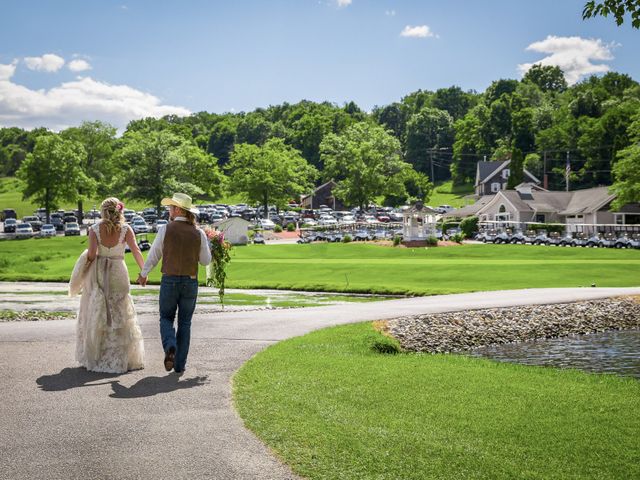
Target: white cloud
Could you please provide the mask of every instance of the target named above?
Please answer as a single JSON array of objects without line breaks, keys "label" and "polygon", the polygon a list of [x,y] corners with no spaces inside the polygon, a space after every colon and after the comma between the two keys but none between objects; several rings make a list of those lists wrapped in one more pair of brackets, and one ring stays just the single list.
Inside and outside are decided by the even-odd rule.
[{"label": "white cloud", "polygon": [[0,82],[7,81],[15,74],[16,67],[18,60],[16,59],[10,64],[0,64]]},{"label": "white cloud", "polygon": [[25,57],[24,59],[25,63],[30,70],[42,71],[49,72],[55,72],[61,69],[65,63],[65,60],[61,57],[57,55],[53,54],[45,54],[40,57]]},{"label": "white cloud", "polygon": [[350,6],[352,2],[352,0],[336,0],[336,3],[339,8]]},{"label": "white cloud", "polygon": [[385,13],[385,15],[390,16],[394,16],[396,15],[396,11],[394,10],[386,10]]},{"label": "white cloud", "polygon": [[90,64],[85,60],[81,59],[76,59],[69,62],[68,65],[69,70],[73,71],[74,72],[79,72],[89,70],[92,68]]},{"label": "white cloud", "polygon": [[439,38],[439,36],[433,33],[427,25],[417,26],[411,26],[407,25],[402,31],[400,35],[404,37],[419,38],[425,38],[432,37]]},{"label": "white cloud", "polygon": [[600,39],[587,39],[579,37],[560,37],[549,35],[546,39],[530,44],[526,49],[532,51],[549,54],[541,60],[531,63],[518,64],[518,70],[523,75],[535,64],[546,66],[559,66],[563,71],[568,84],[574,84],[585,76],[597,73],[604,73],[610,70],[609,65],[602,63],[596,64],[591,61],[605,61],[614,59],[612,51],[616,44],[606,44]]},{"label": "white cloud", "polygon": [[77,125],[84,121],[102,120],[110,123],[122,130],[129,121],[149,116],[158,117],[170,114],[189,115],[189,110],[177,106],[163,105],[157,97],[125,85],[112,85],[86,77],[67,82],[48,90],[32,90],[11,80],[15,70],[15,61],[12,65],[0,64],[0,126],[16,126],[30,129],[35,127],[44,126],[53,130],[58,130]]}]

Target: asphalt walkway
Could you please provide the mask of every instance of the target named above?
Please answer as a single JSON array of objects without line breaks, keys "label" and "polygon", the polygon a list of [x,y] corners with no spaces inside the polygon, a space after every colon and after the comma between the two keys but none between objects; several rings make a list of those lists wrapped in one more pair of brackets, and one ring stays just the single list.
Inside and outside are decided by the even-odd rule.
[{"label": "asphalt walkway", "polygon": [[619,295],[640,294],[640,288],[584,288],[580,289],[546,289],[488,292],[415,298],[324,307],[248,312],[237,311],[195,316],[192,331],[192,345],[186,374],[180,377],[164,371],[156,316],[145,314],[139,318],[145,339],[146,369],[121,375],[90,373],[74,365],[75,322],[71,320],[0,323],[0,390],[2,397],[0,416],[0,479],[241,479],[284,479],[296,477],[276,457],[243,426],[232,405],[231,379],[234,372],[253,355],[277,341],[332,325],[424,313],[531,304],[558,303]]}]

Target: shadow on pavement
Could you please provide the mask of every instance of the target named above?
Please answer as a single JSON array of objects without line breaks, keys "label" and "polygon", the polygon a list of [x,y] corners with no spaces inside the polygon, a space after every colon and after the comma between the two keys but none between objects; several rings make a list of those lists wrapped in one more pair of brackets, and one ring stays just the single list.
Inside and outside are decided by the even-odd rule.
[{"label": "shadow on pavement", "polygon": [[118,380],[110,382],[112,387],[113,393],[108,396],[114,398],[141,398],[188,388],[203,386],[208,378],[207,376],[194,377],[181,381],[179,375],[175,374],[171,374],[161,377],[147,377],[142,379],[130,387],[126,387],[120,384]]},{"label": "shadow on pavement", "polygon": [[49,375],[44,375],[38,378],[36,382],[41,390],[46,391],[62,391],[80,387],[100,385],[108,382],[99,383],[99,384],[91,383],[98,380],[109,379],[119,376],[121,374],[101,373],[88,371],[82,367],[76,367],[74,368],[65,368],[57,374]]}]

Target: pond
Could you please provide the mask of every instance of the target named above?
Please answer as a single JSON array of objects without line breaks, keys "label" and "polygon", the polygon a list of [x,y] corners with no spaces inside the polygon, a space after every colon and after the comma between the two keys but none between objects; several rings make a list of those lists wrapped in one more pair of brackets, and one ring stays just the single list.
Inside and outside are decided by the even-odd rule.
[{"label": "pond", "polygon": [[489,358],[497,361],[565,368],[574,368],[592,372],[612,374],[633,377],[640,380],[640,330],[622,330],[552,339],[544,339],[535,341],[510,344],[496,345],[478,348],[468,353],[473,356]]}]

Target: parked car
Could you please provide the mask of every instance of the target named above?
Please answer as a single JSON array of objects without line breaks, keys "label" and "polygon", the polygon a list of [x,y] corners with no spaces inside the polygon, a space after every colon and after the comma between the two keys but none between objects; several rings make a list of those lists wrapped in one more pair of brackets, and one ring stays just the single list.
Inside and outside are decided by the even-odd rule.
[{"label": "parked car", "polygon": [[268,230],[272,230],[275,228],[275,224],[272,220],[268,219],[260,219],[258,223],[258,226],[263,229]]},{"label": "parked car", "polygon": [[101,217],[101,215],[99,211],[94,209],[91,210],[85,213],[85,218],[90,219],[97,219]]},{"label": "parked car", "polygon": [[324,226],[330,226],[337,225],[337,221],[333,216],[324,214],[322,215],[321,215],[318,221],[318,224]]},{"label": "parked car", "polygon": [[65,213],[62,219],[62,220],[66,226],[67,223],[78,223],[78,220],[76,216],[72,214]]},{"label": "parked car", "polygon": [[58,213],[54,213],[50,215],[50,220],[51,224],[53,224],[57,232],[58,231],[64,231],[64,223],[62,215]]},{"label": "parked car", "polygon": [[80,234],[80,228],[78,223],[74,222],[67,222],[69,223],[65,223],[64,230],[64,235],[67,236],[79,236]]},{"label": "parked car", "polygon": [[38,216],[27,216],[23,218],[23,223],[28,223],[31,225],[34,232],[39,232],[42,226],[42,222]]},{"label": "parked car", "polygon": [[156,233],[158,232],[159,228],[168,224],[168,222],[167,220],[159,219],[155,221],[152,226],[152,231]]},{"label": "parked car", "polygon": [[138,234],[149,233],[151,229],[150,228],[142,217],[135,217],[132,222],[132,228],[135,234]]},{"label": "parked car", "polygon": [[40,219],[41,222],[46,222],[46,208],[38,208],[34,214],[36,216]]},{"label": "parked car", "polygon": [[371,235],[370,237],[369,232],[363,229],[355,232],[353,236],[353,240],[356,241],[366,241],[371,240]]},{"label": "parked car", "polygon": [[1,220],[5,220],[10,218],[15,219],[17,219],[17,214],[15,210],[13,209],[4,209],[2,212],[1,216]]},{"label": "parked car", "polygon": [[29,223],[21,223],[16,226],[16,231],[15,231],[17,240],[18,239],[27,238],[31,238],[33,235],[33,229]]},{"label": "parked car", "polygon": [[253,238],[253,243],[256,244],[265,244],[265,240],[263,235],[259,232],[255,234]]},{"label": "parked car", "polygon": [[14,233],[16,232],[17,220],[14,218],[9,218],[4,220],[4,232],[7,233]]},{"label": "parked car", "polygon": [[43,237],[49,237],[56,236],[56,229],[54,225],[52,224],[43,224],[40,231],[40,236]]}]

